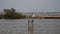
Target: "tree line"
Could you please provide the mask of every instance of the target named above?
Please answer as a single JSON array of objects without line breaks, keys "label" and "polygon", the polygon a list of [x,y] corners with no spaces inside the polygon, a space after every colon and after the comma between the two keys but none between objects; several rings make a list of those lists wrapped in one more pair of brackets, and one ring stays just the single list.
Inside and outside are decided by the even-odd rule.
[{"label": "tree line", "polygon": [[24,15],[22,15],[22,13],[15,12],[17,11],[13,8],[10,9],[3,9],[4,12],[0,14],[0,19],[23,19],[27,17]]}]

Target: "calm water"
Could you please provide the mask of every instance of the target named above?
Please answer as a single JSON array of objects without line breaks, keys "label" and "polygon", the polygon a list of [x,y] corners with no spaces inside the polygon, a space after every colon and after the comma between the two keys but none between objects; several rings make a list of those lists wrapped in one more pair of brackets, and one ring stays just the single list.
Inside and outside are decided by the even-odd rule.
[{"label": "calm water", "polygon": [[[0,34],[28,34],[28,26],[27,23],[28,25],[27,19],[0,19]],[[34,19],[34,34],[60,34],[60,19]]]}]

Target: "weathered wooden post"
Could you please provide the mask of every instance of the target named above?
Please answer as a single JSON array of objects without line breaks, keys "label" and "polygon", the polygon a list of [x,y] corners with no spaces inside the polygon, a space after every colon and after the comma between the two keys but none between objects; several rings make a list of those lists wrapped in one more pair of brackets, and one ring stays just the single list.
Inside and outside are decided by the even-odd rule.
[{"label": "weathered wooden post", "polygon": [[34,24],[34,22],[33,17],[35,16],[32,16],[32,20],[28,20],[28,34],[33,34]]},{"label": "weathered wooden post", "polygon": [[33,29],[34,25],[33,20],[31,21],[32,20],[28,20],[28,34],[33,34]]}]

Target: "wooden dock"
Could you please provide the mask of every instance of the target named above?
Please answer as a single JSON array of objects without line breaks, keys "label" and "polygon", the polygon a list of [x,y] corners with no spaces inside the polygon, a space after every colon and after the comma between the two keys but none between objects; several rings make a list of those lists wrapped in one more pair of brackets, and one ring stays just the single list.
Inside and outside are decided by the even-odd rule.
[{"label": "wooden dock", "polygon": [[[58,15],[35,15],[34,19],[60,19],[60,16]],[[33,17],[29,16],[27,17],[31,18]]]}]

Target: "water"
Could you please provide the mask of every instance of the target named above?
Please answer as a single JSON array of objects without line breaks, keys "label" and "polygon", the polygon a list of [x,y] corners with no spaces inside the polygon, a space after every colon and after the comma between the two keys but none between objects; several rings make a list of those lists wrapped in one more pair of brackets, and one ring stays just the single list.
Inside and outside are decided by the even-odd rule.
[{"label": "water", "polygon": [[[28,25],[27,21],[28,23],[27,19],[0,19],[0,34],[28,34],[28,26],[27,23]],[[34,34],[60,34],[60,19],[34,19]]]}]

